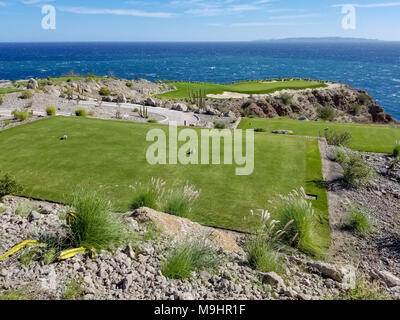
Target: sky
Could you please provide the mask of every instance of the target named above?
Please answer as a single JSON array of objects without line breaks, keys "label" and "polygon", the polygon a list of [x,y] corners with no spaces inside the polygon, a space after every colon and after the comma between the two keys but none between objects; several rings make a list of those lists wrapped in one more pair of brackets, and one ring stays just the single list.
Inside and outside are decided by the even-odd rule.
[{"label": "sky", "polygon": [[[0,0],[0,42],[99,41],[245,41],[299,37],[326,37],[337,36],[400,41],[400,3],[393,0],[359,0],[353,1],[332,0],[162,0],[33,0]],[[52,6],[55,10],[55,29],[43,29],[42,20],[47,15],[42,13],[43,6]],[[354,28],[343,29],[342,22],[346,15],[342,13],[343,5],[352,5],[356,18]]]}]

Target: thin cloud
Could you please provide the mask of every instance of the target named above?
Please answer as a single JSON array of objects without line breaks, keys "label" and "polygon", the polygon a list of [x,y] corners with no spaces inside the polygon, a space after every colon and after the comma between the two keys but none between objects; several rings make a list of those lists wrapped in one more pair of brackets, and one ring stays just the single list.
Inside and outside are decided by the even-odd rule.
[{"label": "thin cloud", "polygon": [[393,7],[400,6],[400,2],[392,2],[390,3],[383,3],[365,4],[355,4],[357,3],[349,4],[337,4],[331,6],[333,7],[337,7],[350,6],[362,8],[369,8],[388,7]]},{"label": "thin cloud", "polygon": [[164,12],[148,12],[139,10],[127,9],[105,9],[97,8],[75,7],[62,7],[57,9],[61,11],[75,14],[90,15],[109,15],[132,16],[142,17],[157,18],[170,18],[175,14]]}]

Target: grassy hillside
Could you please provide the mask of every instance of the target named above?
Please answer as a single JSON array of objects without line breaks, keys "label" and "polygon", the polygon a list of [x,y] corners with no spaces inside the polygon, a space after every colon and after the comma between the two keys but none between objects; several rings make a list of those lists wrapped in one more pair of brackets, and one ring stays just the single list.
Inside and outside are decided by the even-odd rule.
[{"label": "grassy hillside", "polygon": [[[329,243],[329,233],[326,190],[321,184],[322,179],[320,155],[316,139],[256,134],[255,141],[255,170],[251,176],[235,176],[236,165],[149,165],[145,157],[147,148],[151,143],[144,140],[149,129],[160,128],[167,131],[167,126],[76,118],[56,117],[38,121],[0,132],[0,169],[11,174],[26,188],[22,195],[60,202],[78,186],[83,185],[104,192],[106,196],[116,204],[118,210],[129,210],[133,196],[131,186],[138,182],[146,182],[152,177],[158,177],[167,181],[167,185],[189,182],[202,190],[191,219],[204,224],[239,230],[244,230],[243,217],[248,215],[250,209],[266,208],[266,202],[278,193],[286,193],[303,185],[308,193],[318,195],[318,200],[313,202],[321,216],[321,230]],[[59,141],[65,133],[69,137],[67,141]]]},{"label": "grassy hillside", "polygon": [[264,128],[269,133],[273,130],[293,130],[295,135],[310,136],[318,137],[327,128],[334,129],[340,131],[349,131],[352,135],[352,140],[349,147],[355,150],[366,152],[372,152],[391,153],[393,150],[396,144],[400,142],[400,128],[392,126],[374,125],[346,124],[340,123],[318,122],[308,122],[284,119],[262,119],[258,118],[254,119],[246,119],[248,118],[242,120],[239,126],[239,129],[249,129]]},{"label": "grassy hillside", "polygon": [[176,99],[183,99],[189,97],[189,90],[199,91],[200,90],[205,90],[207,94],[221,94],[226,91],[231,92],[250,94],[265,94],[286,89],[295,89],[316,88],[328,86],[326,84],[318,82],[302,80],[290,80],[285,81],[278,81],[274,82],[260,81],[248,81],[229,84],[202,83],[182,82],[171,82],[170,84],[175,86],[177,90],[158,95],[159,98]]}]

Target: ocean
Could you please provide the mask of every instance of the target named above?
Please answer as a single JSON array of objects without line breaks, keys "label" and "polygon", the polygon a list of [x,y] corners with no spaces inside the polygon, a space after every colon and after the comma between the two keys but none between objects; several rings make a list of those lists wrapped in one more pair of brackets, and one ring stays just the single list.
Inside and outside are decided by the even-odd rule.
[{"label": "ocean", "polygon": [[210,43],[109,43],[0,43],[0,79],[9,80],[60,76],[71,71],[80,74],[94,73],[100,75],[107,75],[111,72],[118,77],[133,79],[137,75],[152,80],[162,79],[177,80],[204,81],[223,83],[249,79],[258,79],[288,77],[299,77],[338,81],[369,92],[387,111],[400,121],[400,42],[334,43],[284,43],[262,42]]}]

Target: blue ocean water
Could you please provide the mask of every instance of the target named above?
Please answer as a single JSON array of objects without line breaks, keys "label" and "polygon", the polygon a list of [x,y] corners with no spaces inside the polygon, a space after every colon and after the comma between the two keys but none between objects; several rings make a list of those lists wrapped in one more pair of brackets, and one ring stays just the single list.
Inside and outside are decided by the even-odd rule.
[{"label": "blue ocean water", "polygon": [[148,80],[164,79],[175,80],[208,81],[221,83],[249,79],[257,79],[287,77],[303,77],[343,82],[357,88],[366,90],[385,108],[386,112],[393,114],[396,119],[400,119],[400,43],[382,42],[360,43],[282,43],[260,42],[244,42],[240,43],[0,43],[0,79],[24,79],[32,77],[59,76],[71,71],[82,74],[93,73],[106,76],[111,70],[117,77],[134,78],[137,73],[140,77],[145,74]]}]

